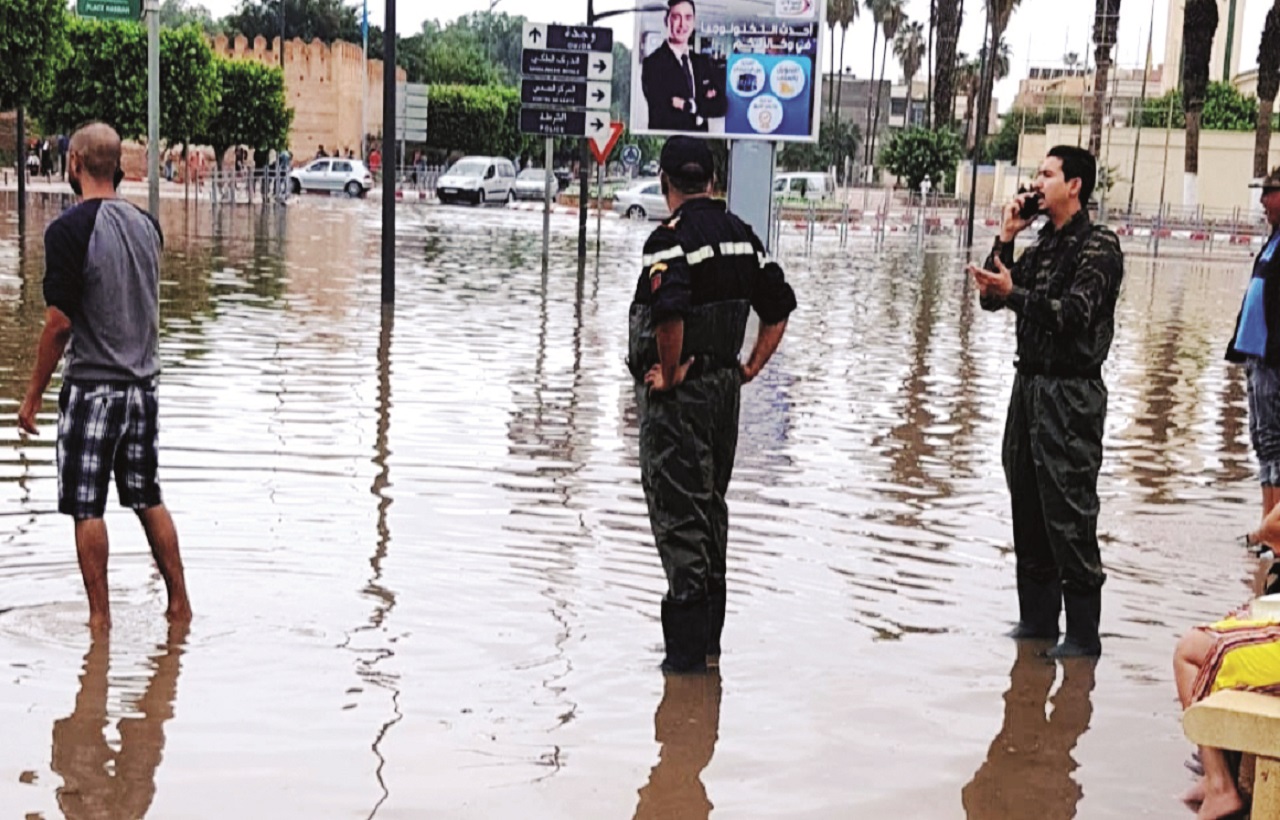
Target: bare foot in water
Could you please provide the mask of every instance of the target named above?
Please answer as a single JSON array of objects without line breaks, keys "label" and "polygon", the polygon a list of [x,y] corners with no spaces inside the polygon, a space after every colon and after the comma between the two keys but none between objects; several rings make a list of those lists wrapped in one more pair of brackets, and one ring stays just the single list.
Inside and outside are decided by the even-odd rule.
[{"label": "bare foot in water", "polygon": [[1204,799],[1196,816],[1198,820],[1219,820],[1239,812],[1243,807],[1243,803],[1238,793],[1233,787],[1228,791],[1206,794]]},{"label": "bare foot in water", "polygon": [[191,621],[193,616],[189,602],[185,599],[177,602],[171,602],[165,613],[165,617],[172,623],[186,623]]}]

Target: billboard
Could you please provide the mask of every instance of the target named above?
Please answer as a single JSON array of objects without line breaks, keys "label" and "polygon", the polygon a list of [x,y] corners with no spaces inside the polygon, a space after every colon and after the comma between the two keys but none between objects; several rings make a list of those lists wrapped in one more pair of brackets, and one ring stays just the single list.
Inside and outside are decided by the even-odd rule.
[{"label": "billboard", "polygon": [[667,135],[680,133],[776,141],[816,141],[818,135],[825,0],[664,0],[665,10],[643,11],[655,4],[639,0],[632,66],[630,126],[632,133]]}]

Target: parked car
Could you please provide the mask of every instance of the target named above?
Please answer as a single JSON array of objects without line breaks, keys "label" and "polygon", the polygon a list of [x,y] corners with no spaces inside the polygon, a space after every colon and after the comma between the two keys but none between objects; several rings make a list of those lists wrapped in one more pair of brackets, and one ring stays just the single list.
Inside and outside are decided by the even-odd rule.
[{"label": "parked car", "polygon": [[290,174],[290,186],[292,193],[299,194],[305,191],[322,191],[327,192],[344,191],[351,197],[364,197],[373,186],[373,178],[368,168],[361,160],[334,157],[316,159],[304,166],[293,170]]},{"label": "parked car", "polygon": [[630,218],[639,220],[648,219],[662,220],[670,217],[670,212],[665,198],[662,194],[659,181],[651,178],[633,184],[629,187],[615,194],[614,210]]},{"label": "parked car", "polygon": [[516,195],[515,188],[516,175],[514,166],[510,160],[500,157],[467,156],[457,162],[438,178],[436,185],[436,197],[443,203],[460,200],[470,201],[474,205],[482,205],[492,202],[504,203],[514,201]]},{"label": "parked car", "polygon": [[[526,168],[516,177],[515,186],[515,194],[517,199],[543,200],[545,195],[546,177],[546,169],[540,168]],[[554,174],[550,184],[553,194],[560,188]]]},{"label": "parked car", "polygon": [[643,166],[640,172],[643,176],[647,176],[654,177],[658,176],[660,169],[658,160],[651,160]]},{"label": "parked car", "polygon": [[778,175],[775,179],[773,193],[775,198],[814,200],[826,199],[834,195],[837,187],[833,176],[829,173],[815,172],[795,172]]}]

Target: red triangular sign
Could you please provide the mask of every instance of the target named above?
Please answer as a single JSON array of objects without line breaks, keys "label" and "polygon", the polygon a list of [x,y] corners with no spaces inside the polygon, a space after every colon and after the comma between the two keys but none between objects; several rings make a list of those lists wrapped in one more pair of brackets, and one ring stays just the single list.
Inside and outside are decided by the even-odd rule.
[{"label": "red triangular sign", "polygon": [[624,124],[620,122],[611,122],[607,134],[598,134],[591,137],[590,146],[593,154],[600,165],[604,165],[621,136],[624,129]]}]

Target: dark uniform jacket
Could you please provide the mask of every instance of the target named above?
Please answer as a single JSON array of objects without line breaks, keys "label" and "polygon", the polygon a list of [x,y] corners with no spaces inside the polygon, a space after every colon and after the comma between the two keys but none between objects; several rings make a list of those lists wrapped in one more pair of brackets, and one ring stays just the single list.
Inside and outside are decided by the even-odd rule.
[{"label": "dark uniform jacket", "polygon": [[[1082,210],[1058,231],[1050,221],[1040,232],[1038,241],[1014,263],[1012,242],[999,247],[1002,262],[1011,270],[1014,287],[1007,299],[983,297],[982,308],[993,311],[1007,306],[1017,314],[1017,351],[1019,371],[1030,374],[1069,377],[1098,377],[1114,337],[1114,314],[1123,275],[1123,256],[1117,236],[1107,227],[1092,224],[1086,210]],[[988,270],[995,270],[994,251],[985,264]]]},{"label": "dark uniform jacket", "polygon": [[[708,118],[723,117],[727,110],[723,72],[716,71],[710,59],[705,55],[689,52],[694,85],[691,93],[688,77],[678,58],[666,42],[642,61],[642,89],[648,105],[650,129],[691,132],[706,132]],[[683,111],[672,107],[672,97],[693,101],[693,106],[687,105]]]},{"label": "dark uniform jacket", "polygon": [[[764,324],[775,324],[786,319],[796,306],[796,298],[779,265],[765,254],[762,243],[748,225],[727,210],[724,200],[701,197],[686,201],[669,220],[656,228],[645,243],[642,267],[632,307],[632,325],[643,324],[645,350],[632,349],[632,373],[641,374],[657,361],[650,337],[656,325],[672,317],[685,318],[684,358],[694,354],[705,366],[731,366],[741,350],[747,305],[754,309]],[[715,327],[736,303],[743,306],[741,326],[732,321]]]},{"label": "dark uniform jacket", "polygon": [[[1280,366],[1280,251],[1274,251],[1268,261],[1263,261],[1262,257],[1272,242],[1278,241],[1275,234],[1280,233],[1280,228],[1276,228],[1255,258],[1253,277],[1263,277],[1263,299],[1267,336],[1264,360],[1267,365],[1274,367]],[[1236,363],[1245,362],[1247,355],[1237,350],[1235,346],[1243,314],[1243,304],[1236,321],[1236,329],[1227,350],[1226,359]]]}]

